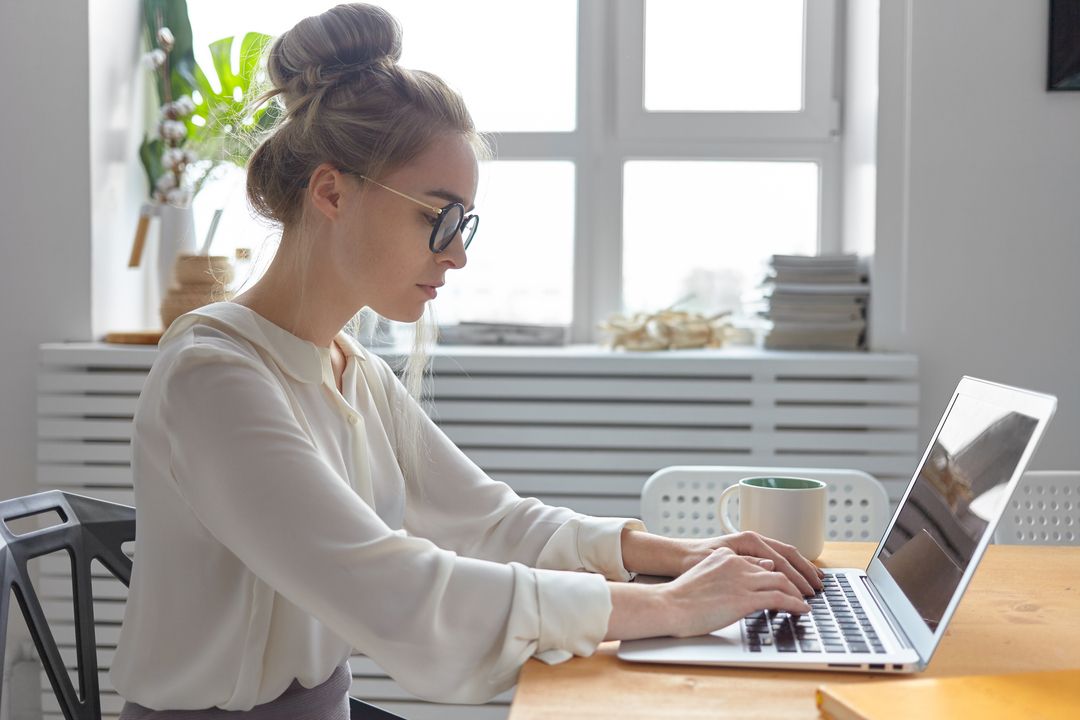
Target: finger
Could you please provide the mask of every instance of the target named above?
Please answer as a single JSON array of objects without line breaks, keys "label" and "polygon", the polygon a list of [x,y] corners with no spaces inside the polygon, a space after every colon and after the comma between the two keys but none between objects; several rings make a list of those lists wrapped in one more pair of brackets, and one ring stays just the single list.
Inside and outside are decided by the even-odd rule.
[{"label": "finger", "polygon": [[758,594],[764,598],[765,605],[763,609],[770,609],[791,612],[789,613],[803,614],[807,613],[811,610],[809,604],[801,598],[792,596],[779,590],[773,590]]},{"label": "finger", "polygon": [[822,590],[823,586],[816,567],[792,546],[764,537],[765,542],[773,548],[784,559],[784,563],[778,564],[778,568],[782,569],[804,592],[804,594],[814,594],[814,590]]},{"label": "finger", "polygon": [[757,557],[750,555],[739,555],[738,558],[750,564],[750,566],[756,570],[772,571],[775,567],[775,563],[771,558]]},{"label": "finger", "polygon": [[804,594],[793,584],[789,578],[782,573],[778,572],[762,573],[754,588],[758,590],[778,590],[790,595],[790,596],[801,600]]},{"label": "finger", "polygon": [[740,564],[744,564],[749,571],[755,574],[766,573],[772,571],[775,566],[774,561],[770,558],[757,557],[749,555],[735,555],[730,558],[729,562],[736,562]]},{"label": "finger", "polygon": [[[762,543],[767,551],[761,553],[774,561],[776,570],[783,573],[798,589],[801,595],[807,596],[815,594],[815,588],[808,579],[801,574],[783,554],[783,548],[790,547],[771,539],[762,538]],[[820,587],[820,581],[815,578],[815,583]]]},{"label": "finger", "polygon": [[800,572],[802,576],[808,580],[815,589],[820,590],[824,588],[821,580],[824,574],[809,560],[796,549],[792,547],[788,554],[788,558],[796,570]]},{"label": "finger", "polygon": [[[786,556],[790,555],[796,561],[800,558],[805,561],[797,552],[794,547],[785,544],[757,533],[749,532],[737,535],[740,554],[763,557],[774,560],[776,570],[783,572],[798,588],[802,594],[807,596],[815,594],[815,590],[824,589],[815,571],[809,576],[805,575],[795,568]],[[811,569],[816,569],[806,561]]]}]

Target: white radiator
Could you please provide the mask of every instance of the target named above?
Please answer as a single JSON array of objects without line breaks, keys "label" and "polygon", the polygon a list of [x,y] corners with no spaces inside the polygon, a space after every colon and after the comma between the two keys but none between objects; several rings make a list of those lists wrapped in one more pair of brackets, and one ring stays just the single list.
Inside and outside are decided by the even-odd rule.
[{"label": "white radiator", "polygon": [[[520,493],[595,515],[638,516],[640,490],[645,480],[658,468],[678,464],[776,465],[810,467],[847,467],[867,471],[883,481],[895,502],[918,461],[917,430],[918,410],[917,359],[910,355],[850,353],[785,353],[729,350],[617,355],[597,348],[509,349],[440,348],[433,360],[433,417],[462,450],[495,478],[506,482]],[[42,345],[38,403],[38,480],[43,489],[57,488],[133,505],[129,435],[135,403],[157,349],[85,343]],[[486,706],[446,706],[421,702],[401,689],[364,655],[352,657],[353,694],[414,720],[429,718],[505,718],[509,694]],[[123,703],[107,681],[127,590],[104,572],[93,588],[101,599],[96,606],[103,715],[114,718]],[[74,631],[71,622],[69,569],[47,557],[42,563],[42,591],[69,662],[74,664]],[[61,717],[43,673],[43,706],[46,718]]]}]

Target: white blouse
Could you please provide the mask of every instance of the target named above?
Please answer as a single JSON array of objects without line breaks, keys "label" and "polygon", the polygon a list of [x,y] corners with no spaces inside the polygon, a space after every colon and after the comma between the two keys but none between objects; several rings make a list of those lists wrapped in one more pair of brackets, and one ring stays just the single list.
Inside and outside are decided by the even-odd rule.
[{"label": "white blouse", "polygon": [[[407,690],[425,699],[480,703],[513,686],[521,665],[534,654],[590,655],[605,634],[612,604],[605,579],[629,580],[621,560],[620,537],[623,527],[644,528],[637,520],[593,518],[517,496],[507,485],[488,478],[426,417],[385,363],[342,332],[335,339],[348,357],[340,394],[333,375],[330,351],[297,337],[240,304],[216,303],[180,317],[166,332],[135,412],[132,462],[137,512],[136,556],[125,614],[110,677],[121,697],[153,709],[248,709],[276,698],[296,679],[307,688],[320,684],[356,649],[372,658]],[[422,432],[417,478],[403,475],[396,451],[403,414],[420,413]]]}]

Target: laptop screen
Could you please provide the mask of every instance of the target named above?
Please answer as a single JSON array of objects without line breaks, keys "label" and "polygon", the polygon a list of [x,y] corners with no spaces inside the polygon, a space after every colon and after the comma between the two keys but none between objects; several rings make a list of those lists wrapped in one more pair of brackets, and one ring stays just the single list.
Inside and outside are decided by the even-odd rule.
[{"label": "laptop screen", "polygon": [[877,557],[932,631],[936,630],[979,544],[996,514],[972,504],[979,496],[1011,479],[1038,424],[1036,419],[965,394],[958,394],[918,473],[917,478]]}]

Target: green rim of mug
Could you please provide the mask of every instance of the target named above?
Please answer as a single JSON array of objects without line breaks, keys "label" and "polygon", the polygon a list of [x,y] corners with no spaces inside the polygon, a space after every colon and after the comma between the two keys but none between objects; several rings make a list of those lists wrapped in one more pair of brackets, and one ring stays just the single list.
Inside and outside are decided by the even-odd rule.
[{"label": "green rim of mug", "polygon": [[757,488],[787,490],[796,490],[819,489],[827,487],[825,482],[814,479],[790,477],[750,477],[739,480],[740,484]]}]

